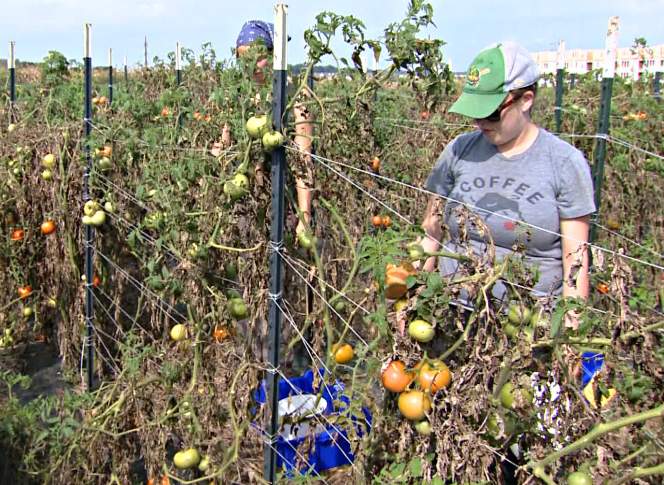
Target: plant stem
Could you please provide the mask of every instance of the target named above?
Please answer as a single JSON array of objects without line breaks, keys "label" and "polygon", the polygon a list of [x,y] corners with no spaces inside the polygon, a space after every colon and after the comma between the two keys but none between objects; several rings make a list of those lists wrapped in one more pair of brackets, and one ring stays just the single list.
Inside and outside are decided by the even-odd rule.
[{"label": "plant stem", "polygon": [[536,462],[530,461],[526,466],[531,469],[542,468],[569,454],[576,452],[592,444],[595,439],[626,426],[661,417],[664,417],[664,403],[654,408],[634,415],[624,417],[613,421],[600,424],[596,426],[588,433],[569,445],[558,451],[550,454],[541,460]]}]

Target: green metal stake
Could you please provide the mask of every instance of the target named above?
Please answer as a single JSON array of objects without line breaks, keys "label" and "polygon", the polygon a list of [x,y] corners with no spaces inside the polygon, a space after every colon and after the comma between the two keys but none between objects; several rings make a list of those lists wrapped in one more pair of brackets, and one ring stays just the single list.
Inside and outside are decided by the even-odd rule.
[{"label": "green metal stake", "polygon": [[[593,168],[594,198],[596,210],[591,222],[597,222],[600,212],[602,187],[604,175],[604,167],[606,155],[606,143],[609,130],[612,90],[615,71],[615,67],[618,36],[618,17],[610,17],[606,41],[606,49],[607,55],[603,75],[601,90],[601,97],[599,118],[596,144],[594,153]],[[597,224],[591,224],[589,239],[590,243],[596,239]]]},{"label": "green metal stake", "polygon": [[[279,366],[280,354],[282,313],[279,306],[283,304],[282,296],[283,288],[283,266],[280,252],[283,247],[283,237],[285,214],[286,155],[284,146],[272,151],[271,175],[272,191],[270,252],[270,286],[268,316],[269,335],[268,340],[268,358],[273,371],[266,374],[266,433],[264,451],[264,478],[267,483],[276,484],[278,470],[276,447],[279,429],[278,405],[279,401],[279,376],[276,370]],[[287,6],[281,1],[275,5],[275,23],[273,71],[273,122],[275,130],[282,131],[284,122],[283,115],[286,106],[287,86],[287,31],[286,26]]]},{"label": "green metal stake", "polygon": [[555,125],[556,133],[560,133],[562,129],[562,107],[564,87],[564,76],[565,72],[563,68],[558,68],[556,72],[556,80],[555,103]]}]

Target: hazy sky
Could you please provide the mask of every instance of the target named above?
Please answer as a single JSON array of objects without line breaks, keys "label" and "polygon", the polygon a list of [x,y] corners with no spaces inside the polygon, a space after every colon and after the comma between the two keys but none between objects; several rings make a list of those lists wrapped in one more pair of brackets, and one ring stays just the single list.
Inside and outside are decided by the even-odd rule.
[{"label": "hazy sky", "polygon": [[[41,60],[49,50],[58,50],[70,58],[82,58],[82,23],[93,23],[93,64],[107,65],[107,48],[113,47],[115,64],[120,65],[125,54],[132,65],[143,60],[143,36],[148,35],[149,59],[156,55],[163,58],[167,52],[174,50],[176,41],[197,51],[203,42],[211,41],[220,57],[228,57],[242,22],[249,19],[273,20],[273,0],[238,1],[214,0],[0,0],[2,6],[0,20],[0,58],[6,58],[8,41],[15,40],[17,44],[17,59]],[[662,20],[664,16],[664,0],[461,0],[432,0],[437,28],[429,30],[430,35],[447,41],[446,54],[452,61],[454,70],[464,70],[476,52],[495,40],[516,40],[531,50],[555,49],[559,39],[565,39],[568,48],[603,48],[608,16],[617,15],[621,18],[620,46],[629,46],[637,35],[645,37],[650,44],[664,43]],[[365,22],[368,36],[378,37],[386,25],[401,18],[407,6],[407,0],[289,0],[288,28],[292,39],[289,45],[288,61],[294,63],[304,61],[303,31],[314,24],[314,15],[325,10],[354,15]]]}]

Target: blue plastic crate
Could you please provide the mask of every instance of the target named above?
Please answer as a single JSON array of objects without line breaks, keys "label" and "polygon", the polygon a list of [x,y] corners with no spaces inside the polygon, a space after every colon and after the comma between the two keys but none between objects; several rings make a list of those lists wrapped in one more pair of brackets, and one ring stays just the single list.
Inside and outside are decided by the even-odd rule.
[{"label": "blue plastic crate", "polygon": [[[326,420],[330,415],[341,414],[346,411],[350,402],[347,396],[343,396],[344,384],[337,380],[334,385],[328,385],[324,387],[321,394],[325,402],[324,408],[319,406],[320,415],[307,421],[316,428],[313,443],[309,451],[297,449],[307,439],[296,429],[289,428],[286,438],[283,433],[276,439],[277,466],[286,470],[288,475],[292,476],[293,472],[297,467],[301,473],[310,473],[315,474],[336,467],[351,464],[354,460],[347,431],[336,424],[333,425]],[[299,399],[303,396],[317,395],[320,389],[314,386],[314,372],[310,369],[302,376],[279,380],[279,400],[285,400],[296,395]],[[369,431],[371,426],[371,413],[367,408],[363,408],[364,419],[351,418],[358,433],[362,434]],[[262,404],[266,402],[264,381],[254,395],[257,403]],[[319,370],[320,376],[319,382],[322,382],[323,372]],[[306,457],[306,463],[302,462]]]}]

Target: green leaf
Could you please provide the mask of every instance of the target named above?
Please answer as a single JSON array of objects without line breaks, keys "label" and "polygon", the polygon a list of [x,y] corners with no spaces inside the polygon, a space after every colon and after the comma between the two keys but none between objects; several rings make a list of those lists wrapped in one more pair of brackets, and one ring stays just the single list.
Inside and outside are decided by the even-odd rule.
[{"label": "green leaf", "polygon": [[411,461],[409,465],[409,468],[411,476],[415,478],[418,478],[422,476],[422,463],[420,457],[416,457],[411,460]]}]

